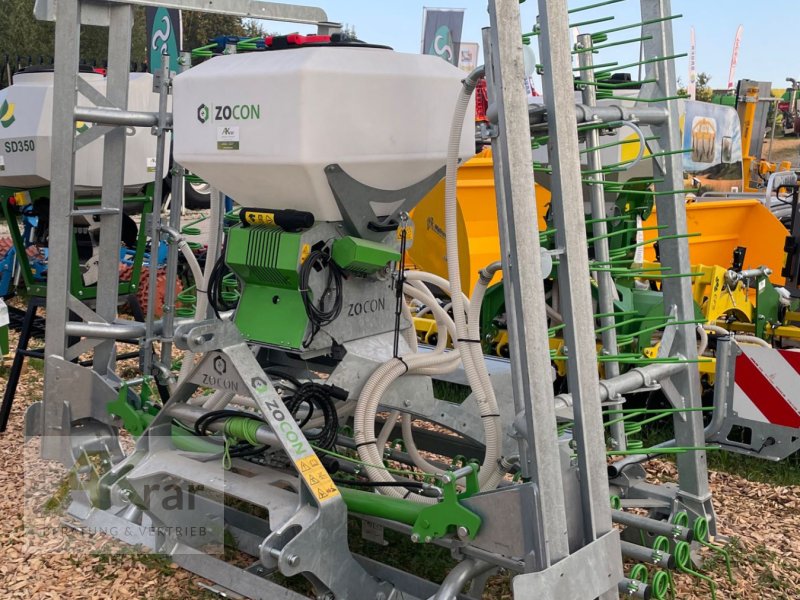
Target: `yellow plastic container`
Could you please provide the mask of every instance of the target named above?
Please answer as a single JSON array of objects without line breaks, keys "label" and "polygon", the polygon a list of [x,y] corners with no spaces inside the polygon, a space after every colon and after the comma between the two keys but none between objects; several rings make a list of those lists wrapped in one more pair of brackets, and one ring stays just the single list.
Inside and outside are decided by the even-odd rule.
[{"label": "yellow plastic container", "polygon": [[[479,270],[485,266],[500,259],[500,248],[491,151],[487,149],[462,165],[459,170],[457,182],[458,214],[458,230],[462,289],[469,295],[477,280]],[[414,242],[407,254],[411,262],[419,268],[447,278],[446,242],[444,208],[444,181],[441,181],[420,203],[411,214],[415,227]],[[536,193],[540,232],[545,228],[544,216],[550,201],[550,192],[537,184]],[[502,276],[498,274],[493,282],[498,282]]]}]

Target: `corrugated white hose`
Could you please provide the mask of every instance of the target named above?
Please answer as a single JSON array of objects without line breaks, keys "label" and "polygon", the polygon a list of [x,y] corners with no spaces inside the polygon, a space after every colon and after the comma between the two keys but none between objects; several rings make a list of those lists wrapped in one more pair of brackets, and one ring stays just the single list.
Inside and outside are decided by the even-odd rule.
[{"label": "corrugated white hose", "polygon": [[203,274],[196,257],[192,251],[191,248],[185,238],[181,237],[178,243],[178,248],[183,255],[192,273],[193,278],[195,282],[201,281],[203,277]]},{"label": "corrugated white hose", "polygon": [[448,335],[441,335],[443,332],[452,336],[455,332],[455,326],[453,321],[446,312],[448,308],[440,306],[429,290],[421,282],[409,282],[404,287],[404,293],[415,299],[428,302],[437,325],[437,329],[440,334],[437,338],[437,343],[435,348],[435,352],[440,353],[445,352],[447,345]]},{"label": "corrugated white hose", "polygon": [[[207,397],[207,401],[203,404],[203,408],[211,411],[222,410],[234,400],[235,393],[217,391],[212,395]],[[237,404],[241,404],[241,402],[237,402]]]},{"label": "corrugated white hose", "polygon": [[[380,400],[394,381],[406,373],[411,373],[420,368],[432,367],[442,360],[442,356],[434,353],[422,354],[407,355],[402,358],[393,358],[376,369],[363,387],[355,414],[355,439],[360,459],[365,463],[364,469],[370,480],[378,482],[396,481],[385,469],[375,466],[382,463],[382,448],[378,448],[375,436],[374,419]],[[376,488],[381,494],[402,498],[406,494],[393,487]],[[414,501],[424,503],[435,503],[436,499],[415,495],[408,498]]]},{"label": "corrugated white hose", "polygon": [[412,418],[410,414],[406,413],[402,417],[402,435],[406,452],[417,467],[426,472],[431,473],[440,474],[445,471],[429,463],[419,452],[413,439]]},{"label": "corrugated white hose", "polygon": [[[202,278],[202,290],[196,278],[197,303],[194,318],[198,321],[206,319],[208,304],[208,297],[207,292],[211,276],[216,260],[209,260],[209,258],[216,258],[219,247],[221,241],[218,234],[219,230],[218,224],[222,216],[222,210],[223,204],[222,199],[218,193],[212,193],[210,204],[210,216],[209,221],[211,225],[209,229],[208,250],[210,255],[206,262]],[[194,364],[194,353],[187,350],[184,354],[181,369],[177,380],[179,384],[187,377]]]},{"label": "corrugated white hose", "polygon": [[730,336],[735,341],[739,343],[749,344],[767,348],[773,348],[770,344],[764,340],[755,336],[744,334],[735,334],[721,327],[714,325],[706,324],[702,327],[707,331],[713,332],[718,335]]},{"label": "corrugated white hose", "polygon": [[478,474],[482,489],[488,489],[487,484],[497,480],[498,462],[502,452],[497,403],[488,374],[481,346],[476,337],[470,337],[461,287],[457,217],[458,210],[456,188],[462,129],[471,96],[482,74],[479,70],[474,70],[464,81],[453,116],[446,164],[445,187],[445,217],[446,251],[453,312],[457,335],[454,339],[454,346],[460,350],[466,376],[476,398],[476,402],[484,424],[486,452],[483,466]]},{"label": "corrugated white hose", "polygon": [[[191,271],[193,279],[196,283],[202,281],[203,274],[196,257],[192,251],[185,237],[181,235],[178,235],[177,240],[179,250],[184,257]],[[169,388],[171,394],[177,386],[177,382],[170,384]],[[195,405],[201,402],[194,402]]]},{"label": "corrugated white hose", "polygon": [[744,344],[749,344],[771,349],[772,347],[769,343],[762,339],[755,336],[749,335],[737,334],[732,337],[737,343]]},{"label": "corrugated white hose", "polygon": [[703,326],[701,325],[697,325],[697,331],[700,338],[697,352],[698,356],[702,356],[706,350],[708,346],[708,335]]},{"label": "corrugated white hose", "polygon": [[448,336],[452,339],[455,334],[455,325],[447,312],[437,303],[428,289],[423,286],[419,287],[407,284],[404,289],[406,294],[415,299],[426,301],[431,301],[432,312],[436,321],[439,334],[436,348],[429,354],[435,354],[442,357],[441,361],[430,367],[417,370],[414,374],[421,375],[437,375],[449,373],[458,368],[461,362],[460,353],[457,349],[446,353]]},{"label": "corrugated white hose", "polygon": [[[411,324],[412,322],[412,326],[403,330],[404,337],[408,345],[412,352],[417,352],[418,348],[418,341],[415,329],[413,325],[413,316],[408,303],[402,301],[402,313]],[[426,304],[425,310],[431,311]]]},{"label": "corrugated white hose", "polygon": [[707,324],[703,325],[704,330],[709,331],[718,335],[729,336],[731,335],[731,332],[721,327],[715,325]]},{"label": "corrugated white hose", "polygon": [[553,324],[559,324],[563,323],[563,318],[561,314],[545,302],[545,309],[546,313],[551,319]]},{"label": "corrugated white hose", "polygon": [[[376,413],[381,399],[390,385],[398,378],[406,373],[421,374],[440,374],[453,371],[459,363],[457,351],[446,353],[446,335],[439,335],[440,339],[444,338],[439,348],[432,352],[421,354],[409,354],[400,359],[393,359],[380,366],[368,380],[361,392],[355,414],[355,439],[361,460],[369,464],[381,464],[385,441],[381,444],[380,435],[376,440],[374,426]],[[442,307],[435,302],[430,305],[439,326],[452,335],[455,333],[454,324]],[[424,286],[420,288],[408,283],[404,291],[413,298],[422,301],[432,300],[432,294]],[[386,470],[368,466],[365,470],[369,478],[374,481],[396,481]],[[405,496],[398,488],[379,488],[382,493],[398,497]],[[432,499],[420,496],[412,496],[413,501],[428,502]]]},{"label": "corrugated white hose", "polygon": [[[467,323],[469,339],[476,340],[480,338],[480,313],[483,300],[489,284],[495,273],[501,269],[501,262],[494,262],[480,271],[480,276],[473,289]],[[487,440],[489,437],[489,428],[493,428],[499,444],[501,444],[501,424],[496,399],[494,402],[495,412],[491,414],[499,416],[489,416],[483,418]],[[494,489],[504,477],[504,472],[498,468],[491,470],[491,476],[486,482],[485,489]],[[486,392],[491,398],[495,397],[488,374],[482,379]],[[470,349],[477,345],[477,350],[480,354],[480,365],[485,368],[481,345],[469,343]],[[502,453],[501,448],[498,453]]]},{"label": "corrugated white hose", "polygon": [[[447,294],[447,295],[452,297],[452,292],[450,283],[441,277],[431,273],[420,271],[407,271],[405,277],[406,281],[420,281],[431,284],[439,288]],[[468,297],[461,292],[462,301],[466,311],[468,310],[471,303]]]},{"label": "corrugated white hose", "polygon": [[[499,270],[502,265],[496,261],[481,271],[481,276],[475,287],[471,297],[470,312],[468,319],[469,324],[479,322],[480,309],[486,290],[495,272]],[[404,414],[402,424],[402,434],[407,453],[418,468],[427,472],[442,473],[443,470],[429,463],[419,452],[413,439],[412,420],[411,415]],[[502,477],[502,472],[496,471],[499,474],[494,484],[495,488]],[[479,329],[476,324],[475,329]]]},{"label": "corrugated white hose", "polygon": [[384,448],[400,414],[400,410],[392,410],[389,414],[377,438],[377,446],[382,449]]},{"label": "corrugated white hose", "polygon": [[[416,300],[426,302],[428,307],[436,307],[431,310],[437,323],[437,327],[440,333],[435,352],[440,353],[446,349],[448,335],[441,334],[446,331],[451,335],[455,332],[454,325],[444,308],[439,306],[432,294],[421,282],[408,282],[404,287],[405,293]],[[402,435],[407,452],[415,465],[423,471],[441,474],[442,470],[429,463],[420,455],[413,438],[413,432],[411,428],[411,414],[402,414]],[[378,437],[377,445],[378,449],[383,449],[400,412],[392,410]],[[451,371],[458,367],[460,358],[455,350],[448,355],[455,355],[455,359],[432,369],[421,369],[414,372],[420,374],[439,374],[427,371]],[[419,350],[415,334],[413,344],[409,344],[413,352]],[[407,304],[402,304],[408,310]]]}]

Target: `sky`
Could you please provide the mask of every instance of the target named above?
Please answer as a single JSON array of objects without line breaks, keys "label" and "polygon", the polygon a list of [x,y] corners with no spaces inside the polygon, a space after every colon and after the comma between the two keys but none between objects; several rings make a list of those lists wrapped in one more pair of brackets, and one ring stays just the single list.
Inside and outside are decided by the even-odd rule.
[{"label": "sky", "polygon": [[[794,0],[672,0],[672,14],[682,14],[683,18],[673,21],[676,53],[689,52],[690,27],[695,27],[697,44],[697,70],[711,75],[711,87],[726,88],[734,39],[738,25],[744,26],[736,75],[737,80],[743,78],[772,82],[773,88],[784,88],[786,76],[800,79],[800,61],[795,60],[794,39],[790,31],[799,2]],[[299,0],[325,9],[330,20],[349,24],[354,27],[360,39],[370,42],[386,44],[401,52],[420,52],[423,7],[462,8],[466,10],[462,42],[480,42],[481,28],[488,25],[487,0],[429,0],[425,2],[409,0]],[[614,21],[586,27],[584,33],[638,21],[633,15],[638,13],[638,0],[625,0],[616,5],[611,5],[576,14],[574,19],[586,20],[613,15]],[[531,31],[539,9],[536,0],[528,0],[521,5],[523,31]],[[636,60],[637,50],[629,47],[621,51],[608,50],[604,57],[629,63]],[[676,63],[676,72],[684,84],[688,79],[688,60],[683,58]],[[599,0],[569,0],[570,8],[598,3]],[[279,24],[274,29],[284,30],[287,24]],[[632,34],[617,39],[637,37]]]}]

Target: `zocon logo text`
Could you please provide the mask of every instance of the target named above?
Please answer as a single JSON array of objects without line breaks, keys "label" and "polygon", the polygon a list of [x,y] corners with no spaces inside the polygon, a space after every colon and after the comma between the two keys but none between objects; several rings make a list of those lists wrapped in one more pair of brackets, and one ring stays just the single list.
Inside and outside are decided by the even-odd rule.
[{"label": "zocon logo text", "polygon": [[13,124],[15,120],[14,114],[15,108],[14,104],[4,100],[0,109],[0,124],[4,128],[6,128]]},{"label": "zocon logo text", "polygon": [[454,45],[452,35],[449,27],[443,25],[438,28],[435,33],[434,38],[428,53],[441,57],[452,63],[454,58]]},{"label": "zocon logo text", "polygon": [[255,120],[260,119],[260,104],[248,104],[226,105],[217,106],[201,104],[197,110],[197,118],[200,123],[204,123],[210,120],[212,113],[214,121],[220,121],[235,120],[239,121],[244,120]]}]

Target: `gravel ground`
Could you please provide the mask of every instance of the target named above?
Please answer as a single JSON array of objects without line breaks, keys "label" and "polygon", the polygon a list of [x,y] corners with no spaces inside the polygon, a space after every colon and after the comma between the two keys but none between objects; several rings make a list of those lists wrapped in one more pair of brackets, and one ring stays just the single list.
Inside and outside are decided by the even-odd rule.
[{"label": "gravel ground", "polygon": [[[0,537],[3,541],[0,553],[0,585],[5,599],[107,599],[130,598],[161,599],[214,597],[202,588],[203,580],[160,557],[138,553],[106,539],[76,533],[52,535],[41,533],[59,530],[63,522],[61,517],[45,510],[41,494],[25,494],[22,485],[28,465],[28,480],[44,480],[35,469],[50,468],[23,451],[22,421],[25,407],[42,397],[42,364],[34,362],[25,372],[17,391],[17,398],[8,430],[0,439],[0,508],[4,517],[0,522]],[[720,531],[731,540],[729,547],[734,563],[735,584],[726,580],[723,562],[712,558],[709,574],[718,584],[717,597],[735,599],[800,599],[800,486],[783,487],[749,482],[737,476],[713,472],[711,478]],[[679,599],[711,598],[708,584],[682,574],[675,576]],[[673,481],[676,474],[674,464],[656,461],[650,467],[650,475],[657,481]],[[484,598],[510,598],[507,576],[494,577]],[[130,552],[126,554],[105,554],[113,548]],[[26,515],[26,505],[29,509],[33,498],[33,511]]]}]

